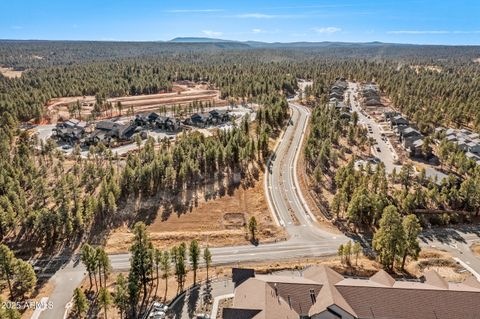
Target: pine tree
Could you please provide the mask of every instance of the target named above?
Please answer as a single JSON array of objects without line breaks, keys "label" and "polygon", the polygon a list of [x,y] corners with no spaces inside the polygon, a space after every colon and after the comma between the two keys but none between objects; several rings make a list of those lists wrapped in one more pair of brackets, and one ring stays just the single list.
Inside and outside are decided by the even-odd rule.
[{"label": "pine tree", "polygon": [[127,314],[128,304],[128,290],[127,281],[123,274],[119,274],[116,280],[113,302],[118,309],[120,316],[120,318],[124,318],[122,317]]},{"label": "pine tree", "polygon": [[353,249],[353,253],[355,256],[355,264],[358,265],[358,259],[360,254],[362,250],[362,248],[359,242],[357,241],[356,241],[353,246],[352,251]]},{"label": "pine tree", "polygon": [[86,313],[87,313],[89,306],[88,301],[83,291],[79,288],[75,288],[74,292],[73,301],[73,310],[76,315],[80,318],[83,318]]},{"label": "pine tree", "polygon": [[193,278],[194,286],[196,283],[196,278],[197,272],[200,256],[200,248],[197,241],[195,239],[191,241],[189,248],[189,254],[190,264],[192,268],[193,272]]},{"label": "pine tree", "polygon": [[207,282],[209,279],[209,269],[212,263],[212,256],[210,251],[208,247],[209,246],[205,247],[203,254],[203,258],[206,266],[207,278]]},{"label": "pine tree", "polygon": [[109,318],[107,316],[108,307],[112,304],[112,298],[110,293],[106,288],[102,287],[99,291],[98,293],[97,300],[99,307],[103,308],[104,311],[104,315],[105,319]]},{"label": "pine tree", "polygon": [[391,205],[385,208],[381,219],[380,219],[378,231],[374,234],[373,243],[373,248],[378,254],[379,259],[383,266],[390,270],[393,270],[394,263],[404,250],[405,240],[405,236],[400,215],[395,206]]},{"label": "pine tree", "polygon": [[[135,224],[133,231],[134,235],[133,243],[130,249],[131,255],[130,259],[131,267],[129,279],[137,281],[134,284],[143,288],[143,293],[140,310],[142,310],[148,295],[148,286],[153,270],[151,260],[151,251],[154,249],[147,233],[145,224],[142,221]],[[136,307],[136,305],[132,305],[132,307]]]},{"label": "pine tree", "polygon": [[94,248],[88,244],[86,244],[82,247],[81,252],[81,260],[85,266],[87,270],[89,277],[90,284],[90,288],[91,290],[93,284],[92,281],[92,276],[94,276],[95,280],[95,284],[96,282],[96,273],[97,265],[96,252]]},{"label": "pine tree", "polygon": [[163,279],[165,279],[165,284],[164,301],[166,301],[168,288],[168,279],[170,275],[171,267],[170,255],[168,251],[164,251],[161,256],[160,263],[162,274]]},{"label": "pine tree", "polygon": [[249,218],[248,228],[251,236],[251,240],[252,242],[256,242],[256,236],[257,226],[257,222],[254,216],[251,216],[250,220]]},{"label": "pine tree", "polygon": [[419,245],[418,236],[422,229],[419,220],[415,215],[411,214],[404,218],[402,223],[403,229],[405,236],[405,244],[403,250],[403,256],[401,268],[404,269],[405,264],[407,256],[411,257],[415,260],[418,258],[420,250],[421,250]]},{"label": "pine tree", "polygon": [[12,281],[14,278],[16,259],[12,251],[5,245],[1,243],[0,248],[0,275],[2,280],[6,280],[9,290],[10,296],[13,296]]},{"label": "pine tree", "polygon": [[26,293],[31,292],[36,285],[37,281],[36,275],[33,268],[31,264],[20,259],[17,259],[15,263],[14,270],[14,289],[17,296],[23,297]]},{"label": "pine tree", "polygon": [[344,245],[342,244],[341,243],[337,250],[337,255],[341,258],[341,262],[343,265],[344,261]]}]

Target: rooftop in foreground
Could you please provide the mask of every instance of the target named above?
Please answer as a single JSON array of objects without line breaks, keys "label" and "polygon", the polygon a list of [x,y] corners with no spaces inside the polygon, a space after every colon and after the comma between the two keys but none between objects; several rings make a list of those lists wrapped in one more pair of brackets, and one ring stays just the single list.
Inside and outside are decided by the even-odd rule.
[{"label": "rooftop in foreground", "polygon": [[448,282],[434,271],[426,272],[423,281],[398,281],[382,270],[367,279],[346,278],[326,266],[314,266],[304,271],[302,277],[263,275],[252,274],[250,278],[243,277],[236,285],[233,307],[224,309],[223,319],[283,319],[306,318],[319,319],[328,318],[371,319],[375,318],[404,319],[420,318],[429,319],[480,318],[480,283],[473,276],[461,283]]}]

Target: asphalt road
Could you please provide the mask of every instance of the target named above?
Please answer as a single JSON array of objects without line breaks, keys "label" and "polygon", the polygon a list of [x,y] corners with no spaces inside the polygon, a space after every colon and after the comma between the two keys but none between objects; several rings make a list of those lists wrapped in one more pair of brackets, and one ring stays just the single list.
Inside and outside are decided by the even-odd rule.
[{"label": "asphalt road", "polygon": [[[275,152],[275,157],[266,175],[266,184],[268,188],[268,197],[270,205],[278,219],[279,224],[284,226],[290,237],[287,241],[256,246],[250,245],[216,248],[212,248],[213,265],[236,264],[240,265],[245,262],[270,261],[303,257],[315,257],[335,254],[339,245],[347,240],[345,236],[323,230],[317,227],[315,220],[311,215],[298,188],[298,182],[295,169],[295,165],[301,150],[301,145],[310,114],[309,110],[302,106],[290,103],[292,113],[291,124],[287,127]],[[44,311],[39,318],[46,319],[64,318],[65,307],[70,300],[74,289],[86,274],[84,266],[80,263],[69,262],[64,268],[57,271],[51,280],[55,283],[55,288],[50,298],[54,303],[53,309]],[[129,254],[117,254],[110,257],[113,270],[129,270]]]},{"label": "asphalt road", "polygon": [[[310,114],[309,110],[302,106],[290,102],[290,107],[292,111],[291,123],[286,129],[275,151],[275,155],[271,162],[265,176],[265,185],[270,207],[277,219],[278,224],[284,226],[289,235],[289,239],[281,242],[266,244],[215,248],[211,249],[214,265],[232,264],[237,265],[247,262],[273,261],[305,257],[316,257],[335,254],[339,245],[346,242],[348,238],[337,233],[332,233],[319,227],[309,210],[298,187],[298,180],[295,169]],[[53,309],[44,311],[39,318],[46,319],[64,318],[65,307],[72,298],[73,291],[86,275],[84,266],[80,263],[75,263],[71,261],[63,268],[57,271],[52,278],[55,288],[50,298],[54,305]],[[434,232],[425,236],[423,246],[435,246],[440,245],[446,250],[452,252],[478,271],[480,267],[480,260],[469,252],[468,246],[470,242],[479,239],[477,233],[451,231],[449,237],[444,234],[438,234]],[[117,254],[110,257],[113,270],[129,270],[129,254]],[[445,242],[445,238],[450,238],[450,242]]]},{"label": "asphalt road", "polygon": [[[362,111],[360,107],[358,92],[359,87],[357,83],[349,82],[349,86],[346,94],[348,94],[350,102],[352,106],[352,110],[357,112],[359,118],[359,122],[370,126],[372,130],[372,133],[368,133],[370,138],[371,137],[375,140],[376,144],[373,151],[373,155],[382,161],[385,165],[385,169],[387,173],[391,173],[395,168],[398,174],[402,166],[395,164],[395,161],[398,157],[393,147],[388,140],[386,141],[383,140],[381,135],[383,132],[383,130],[379,124],[375,120],[370,117],[367,117]],[[381,151],[377,151],[377,146],[378,148]]]}]

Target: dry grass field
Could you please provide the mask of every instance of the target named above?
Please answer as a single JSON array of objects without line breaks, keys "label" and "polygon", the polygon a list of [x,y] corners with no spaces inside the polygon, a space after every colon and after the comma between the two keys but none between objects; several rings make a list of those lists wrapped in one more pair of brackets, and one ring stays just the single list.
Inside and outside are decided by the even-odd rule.
[{"label": "dry grass field", "polygon": [[[156,247],[163,248],[170,247],[183,241],[187,242],[196,238],[203,247],[207,245],[211,247],[244,244],[249,242],[245,226],[251,216],[255,216],[258,224],[258,240],[262,243],[283,239],[287,236],[283,229],[276,225],[269,210],[263,189],[263,175],[261,172],[257,181],[255,180],[253,186],[248,188],[241,186],[234,190],[231,195],[227,194],[212,200],[199,199],[198,205],[185,213],[180,214],[172,213],[165,219],[161,206],[155,214],[155,218],[148,226],[149,233]],[[106,244],[107,251],[111,253],[127,251],[131,244],[133,236],[129,229],[125,226],[117,229],[110,234]]]},{"label": "dry grass field", "polygon": [[0,74],[8,78],[18,78],[22,76],[23,71],[17,71],[11,68],[1,67],[0,68]]},{"label": "dry grass field", "polygon": [[475,243],[470,247],[472,251],[476,256],[480,257],[480,243]]}]

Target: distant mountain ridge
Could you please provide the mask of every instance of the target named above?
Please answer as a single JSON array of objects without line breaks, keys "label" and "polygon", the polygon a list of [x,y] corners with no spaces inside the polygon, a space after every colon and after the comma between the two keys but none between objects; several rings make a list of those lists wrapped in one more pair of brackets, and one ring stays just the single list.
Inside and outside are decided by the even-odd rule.
[{"label": "distant mountain ridge", "polygon": [[334,42],[330,41],[312,42],[305,41],[299,42],[273,42],[251,41],[240,41],[223,39],[206,37],[177,37],[165,42],[174,43],[190,43],[195,44],[208,43],[217,44],[222,43],[247,45],[252,48],[309,48],[307,47],[316,48],[323,48],[334,47],[338,48],[359,47],[395,46],[414,46],[414,44],[402,44],[386,43],[377,41],[369,42]]},{"label": "distant mountain ridge", "polygon": [[166,42],[181,43],[241,43],[240,41],[228,40],[214,38],[204,37],[177,37],[173,39],[172,39]]}]

